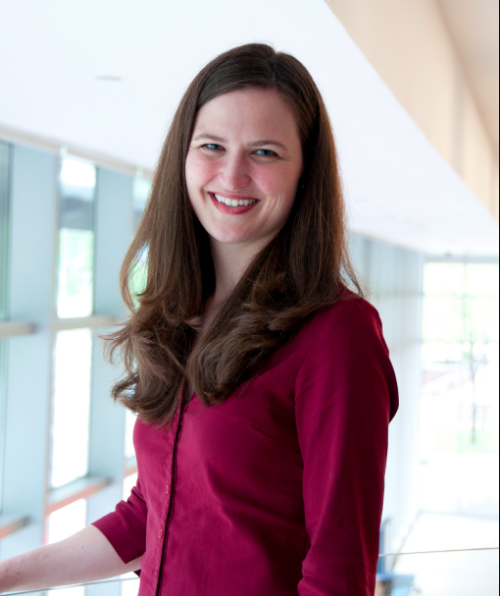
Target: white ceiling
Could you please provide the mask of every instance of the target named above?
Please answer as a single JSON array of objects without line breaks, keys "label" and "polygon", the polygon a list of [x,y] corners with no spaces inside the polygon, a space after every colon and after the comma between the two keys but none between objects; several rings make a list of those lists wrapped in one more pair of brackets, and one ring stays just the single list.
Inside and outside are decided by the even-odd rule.
[{"label": "white ceiling", "polygon": [[15,131],[54,140],[62,144],[148,168],[153,168],[170,121],[183,91],[197,71],[212,57],[232,46],[252,41],[267,42],[298,57],[309,68],[325,97],[339,146],[352,230],[390,242],[435,254],[498,256],[498,227],[484,207],[432,147],[346,33],[324,0],[185,0],[181,2],[170,0],[17,0],[3,5],[0,26],[0,134]]}]

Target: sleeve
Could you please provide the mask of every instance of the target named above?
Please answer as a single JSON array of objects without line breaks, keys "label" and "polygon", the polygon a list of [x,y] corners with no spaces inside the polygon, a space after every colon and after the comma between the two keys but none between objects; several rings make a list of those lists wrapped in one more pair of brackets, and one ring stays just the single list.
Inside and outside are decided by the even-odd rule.
[{"label": "sleeve", "polygon": [[296,382],[296,416],[299,441],[304,463],[303,488],[306,528],[309,539],[308,550],[303,563],[303,576],[298,586],[299,596],[373,596],[375,588],[388,440],[388,426],[398,407],[397,384],[383,336],[381,323],[377,311],[363,300],[355,300],[332,308],[300,370]]},{"label": "sleeve", "polygon": [[109,541],[122,560],[126,564],[143,555],[146,550],[147,505],[141,491],[139,479],[137,485],[132,489],[130,497],[126,501],[122,501],[116,506],[115,511],[101,518],[92,524],[100,530]]}]

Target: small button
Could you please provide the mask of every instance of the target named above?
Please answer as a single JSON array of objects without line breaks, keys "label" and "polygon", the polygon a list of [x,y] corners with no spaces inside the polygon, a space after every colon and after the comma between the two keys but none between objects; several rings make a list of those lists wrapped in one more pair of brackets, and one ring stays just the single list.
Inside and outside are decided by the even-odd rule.
[{"label": "small button", "polygon": [[160,529],[159,534],[159,538],[162,538],[163,534],[163,529]]},{"label": "small button", "polygon": [[167,485],[166,490],[166,494],[169,495],[171,491],[171,486],[169,485]]}]

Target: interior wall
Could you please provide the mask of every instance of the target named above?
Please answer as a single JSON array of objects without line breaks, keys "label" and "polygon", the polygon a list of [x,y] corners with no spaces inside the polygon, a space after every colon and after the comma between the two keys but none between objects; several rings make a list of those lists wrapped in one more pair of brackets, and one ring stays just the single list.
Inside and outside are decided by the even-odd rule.
[{"label": "interior wall", "polygon": [[440,9],[435,0],[347,0],[326,0],[353,39],[407,111],[440,154],[457,172],[490,212],[498,220],[498,188],[495,184],[498,174],[497,154],[466,78]]}]

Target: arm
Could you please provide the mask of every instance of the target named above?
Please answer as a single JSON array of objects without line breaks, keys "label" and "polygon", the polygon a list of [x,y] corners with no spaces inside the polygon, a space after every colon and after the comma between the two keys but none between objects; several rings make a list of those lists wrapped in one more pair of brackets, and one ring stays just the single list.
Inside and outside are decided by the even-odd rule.
[{"label": "arm", "polygon": [[141,484],[139,476],[136,486],[132,490],[128,499],[117,504],[115,511],[99,519],[92,524],[105,536],[123,562],[127,564],[141,557],[146,552],[146,538],[148,507],[142,492]]},{"label": "arm", "polygon": [[93,526],[89,526],[78,533],[60,542],[45,546],[7,560],[0,562],[0,592],[16,590],[26,590],[66,585],[99,580],[117,576],[140,568],[140,557],[125,565],[111,544],[99,530]]},{"label": "arm", "polygon": [[147,512],[147,506],[138,481],[127,501],[121,501],[117,506],[115,511],[98,520],[92,525],[63,541],[42,547],[10,559],[0,562],[0,592],[44,588],[100,580],[139,570],[141,558],[145,551]]},{"label": "arm", "polygon": [[296,383],[296,416],[299,441],[304,462],[303,493],[306,525],[310,546],[303,562],[303,577],[298,586],[299,596],[372,596],[375,590],[375,579],[383,498],[389,422],[397,407],[397,390],[395,378],[382,335],[380,321],[375,310],[362,300],[335,305],[323,320],[315,341],[298,375]]}]

